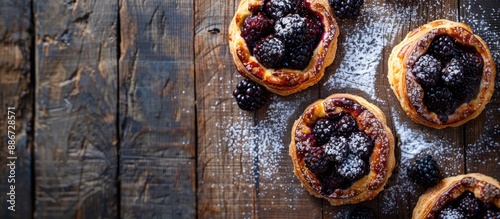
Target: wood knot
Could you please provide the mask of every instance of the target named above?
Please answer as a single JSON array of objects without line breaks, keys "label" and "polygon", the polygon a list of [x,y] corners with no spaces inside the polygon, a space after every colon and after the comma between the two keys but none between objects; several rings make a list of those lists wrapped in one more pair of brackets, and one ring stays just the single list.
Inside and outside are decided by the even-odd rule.
[{"label": "wood knot", "polygon": [[212,34],[216,34],[220,33],[220,29],[216,28],[214,28],[207,31]]}]

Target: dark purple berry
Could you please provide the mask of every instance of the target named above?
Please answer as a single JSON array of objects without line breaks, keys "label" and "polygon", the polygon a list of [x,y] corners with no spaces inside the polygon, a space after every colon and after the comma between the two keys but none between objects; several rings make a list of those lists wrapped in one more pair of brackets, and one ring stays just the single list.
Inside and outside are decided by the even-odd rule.
[{"label": "dark purple berry", "polygon": [[438,81],[440,77],[441,71],[441,63],[435,58],[430,55],[427,54],[420,57],[415,64],[414,68],[412,70],[413,75],[417,78],[417,82],[422,85],[428,87],[434,86]]},{"label": "dark purple berry", "polygon": [[251,4],[253,5],[249,5],[248,9],[251,13],[252,12],[253,15],[255,15],[259,13],[263,12],[263,5],[259,4]]},{"label": "dark purple berry", "polygon": [[243,24],[241,35],[245,40],[250,50],[251,51],[260,40],[273,32],[273,21],[264,16],[261,12],[256,15],[253,15],[246,18]]},{"label": "dark purple berry", "polygon": [[409,166],[407,170],[407,173],[410,178],[414,180],[419,184],[425,187],[429,187],[433,186],[439,182],[440,178],[440,174],[437,163],[434,160],[430,155],[429,155],[416,159],[413,165]]},{"label": "dark purple berry", "polygon": [[352,182],[362,177],[366,173],[367,165],[362,159],[355,155],[351,154],[349,154],[347,158],[343,160],[343,162],[339,165],[338,170],[339,175],[343,177],[344,177]]},{"label": "dark purple berry", "polygon": [[331,171],[327,174],[317,176],[322,186],[322,193],[326,195],[330,195],[332,193],[337,189],[344,189],[348,187],[349,185],[344,178],[334,171]]},{"label": "dark purple berry", "polygon": [[332,161],[328,159],[326,159],[323,148],[321,147],[311,147],[309,151],[306,154],[304,158],[304,162],[306,167],[312,172],[317,175],[319,175],[325,173],[331,169],[332,167],[333,169]]},{"label": "dark purple berry", "polygon": [[304,42],[312,45],[312,47],[316,47],[317,44],[323,32],[323,26],[320,20],[315,17],[308,15],[306,17],[305,15],[306,21],[306,30],[305,35],[303,40]]},{"label": "dark purple berry", "polygon": [[447,206],[449,207],[446,207],[440,211],[437,217],[439,219],[464,219],[466,218],[464,214],[458,209],[450,207],[452,206]]},{"label": "dark purple berry", "polygon": [[360,15],[361,7],[364,3],[364,0],[329,0],[329,2],[336,16],[341,19],[352,19],[356,18]]},{"label": "dark purple berry", "polygon": [[295,1],[293,0],[268,0],[266,4],[265,5],[268,16],[275,20],[277,20],[287,15],[292,12],[295,5]]},{"label": "dark purple berry", "polygon": [[297,46],[301,44],[305,38],[306,32],[306,19],[297,14],[290,14],[290,15],[283,17],[276,21],[274,28],[275,30],[275,35],[282,40],[288,47],[292,47]]},{"label": "dark purple berry", "polygon": [[341,135],[347,136],[353,132],[359,131],[358,130],[358,128],[356,120],[349,114],[344,114],[346,115],[342,116],[336,124],[338,134]]},{"label": "dark purple berry", "polygon": [[496,208],[498,209],[490,209],[486,210],[486,211],[483,217],[485,219],[500,219],[500,209]]},{"label": "dark purple berry", "polygon": [[294,47],[288,47],[286,51],[286,54],[283,65],[286,67],[294,69],[301,70],[305,69],[309,64],[310,63],[313,52],[310,45],[304,44]]},{"label": "dark purple berry", "polygon": [[313,128],[314,139],[316,140],[316,146],[319,146],[324,144],[328,142],[330,139],[335,130],[335,125],[334,121],[331,120],[326,118],[322,118],[317,121]]},{"label": "dark purple berry", "polygon": [[482,202],[478,199],[477,199],[473,193],[469,191],[467,191],[462,194],[458,204],[459,209],[462,211],[467,218],[475,218],[479,213],[482,209],[481,208]]},{"label": "dark purple berry", "polygon": [[462,86],[455,88],[452,90],[453,96],[454,98],[463,102],[467,102],[473,99],[477,96],[479,88],[480,82],[480,78],[474,77],[464,77]]},{"label": "dark purple berry", "polygon": [[429,48],[429,53],[433,55],[437,58],[441,60],[449,60],[456,52],[456,48],[455,50],[456,44],[456,40],[452,37],[447,35],[443,35],[437,37],[433,39]]},{"label": "dark purple berry", "polygon": [[301,16],[305,16],[311,14],[311,12],[309,10],[305,0],[294,0],[295,5],[294,9],[294,13],[301,15]]},{"label": "dark purple berry", "polygon": [[452,96],[452,92],[446,87],[431,87],[425,91],[424,100],[424,101],[426,105],[429,110],[439,114],[446,114],[450,112],[450,111],[454,109],[451,103],[453,102]]},{"label": "dark purple berry", "polygon": [[463,68],[466,76],[469,77],[480,77],[482,76],[483,68],[483,60],[480,54],[478,53],[462,53],[458,58],[461,62],[463,64]]},{"label": "dark purple berry", "polygon": [[441,78],[443,82],[446,86],[452,87],[456,87],[460,86],[463,82],[465,75],[463,67],[463,65],[460,61],[460,60],[454,58],[443,68]]},{"label": "dark purple berry", "polygon": [[285,46],[283,42],[279,39],[271,35],[265,38],[254,48],[253,52],[258,61],[264,66],[268,68],[276,68],[280,67],[281,61],[284,56],[285,50]]},{"label": "dark purple berry", "polygon": [[254,82],[248,79],[243,79],[237,86],[235,90],[233,91],[233,95],[235,98],[239,107],[243,110],[252,111],[257,110],[265,104],[267,100],[267,90],[261,86]]},{"label": "dark purple berry", "polygon": [[349,137],[349,148],[350,152],[363,159],[367,158],[371,155],[373,148],[373,142],[371,138],[364,132],[353,132]]},{"label": "dark purple berry", "polygon": [[364,206],[359,206],[357,207],[351,211],[348,218],[351,219],[374,219],[376,215],[374,210],[368,207]]},{"label": "dark purple berry", "polygon": [[323,146],[325,154],[329,157],[329,159],[337,163],[341,163],[344,159],[345,160],[348,154],[349,144],[348,139],[343,136],[332,136],[328,142]]}]

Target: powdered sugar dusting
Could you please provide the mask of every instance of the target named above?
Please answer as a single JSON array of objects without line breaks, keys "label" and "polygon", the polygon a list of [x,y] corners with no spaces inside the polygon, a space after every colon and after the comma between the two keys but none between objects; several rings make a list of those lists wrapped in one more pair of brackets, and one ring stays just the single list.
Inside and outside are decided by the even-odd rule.
[{"label": "powdered sugar dusting", "polygon": [[[500,158],[497,156],[484,156],[490,154],[496,154],[500,155],[500,124],[498,121],[498,115],[500,111],[500,106],[488,105],[485,111],[486,117],[485,124],[494,124],[492,125],[485,125],[478,139],[472,143],[468,143],[466,152],[469,159],[473,160],[477,164],[492,164],[496,163],[500,167]],[[476,167],[470,167],[474,169]]]},{"label": "powdered sugar dusting", "polygon": [[[288,147],[292,124],[301,112],[296,112],[301,108],[301,104],[307,103],[316,98],[311,96],[310,92],[295,95],[296,98],[285,98],[273,95],[270,100],[270,104],[265,112],[265,117],[261,119],[255,120],[253,124],[248,121],[253,121],[253,115],[243,111],[239,112],[236,118],[221,119],[221,123],[216,124],[217,129],[223,130],[223,136],[218,144],[220,148],[227,144],[228,150],[228,155],[230,160],[238,160],[253,169],[242,172],[234,177],[243,182],[256,183],[259,187],[259,196],[264,200],[271,200],[265,197],[272,195],[272,203],[267,203],[263,210],[272,210],[274,205],[283,207],[283,203],[299,201],[299,196],[306,194],[306,191],[297,184],[298,180],[293,173],[293,168],[290,157],[288,155]],[[244,217],[251,217],[252,212],[245,212]],[[290,204],[288,210],[296,208]],[[282,197],[277,196],[276,194],[287,194]],[[234,109],[239,109],[234,102]]]},{"label": "powdered sugar dusting", "polygon": [[426,155],[430,155],[434,157],[440,168],[441,176],[451,176],[457,174],[457,170],[449,166],[441,165],[445,162],[461,161],[464,160],[461,145],[455,145],[449,139],[442,137],[436,137],[437,132],[433,132],[432,128],[422,128],[422,126],[409,126],[409,124],[398,119],[405,115],[396,108],[392,107],[394,125],[395,125],[394,135],[399,139],[398,147],[401,153],[396,155],[399,165],[397,165],[393,175],[391,179],[392,183],[386,187],[381,196],[382,206],[387,206],[381,209],[384,214],[394,213],[397,209],[398,203],[407,200],[411,197],[418,197],[423,192],[421,188],[408,178],[407,173],[408,166],[412,164],[416,158]]},{"label": "powdered sugar dusting", "polygon": [[[284,141],[285,135],[291,134],[286,132],[291,127],[288,127],[288,121],[293,113],[299,108],[300,100],[295,100],[285,101],[274,95],[271,99],[271,104],[266,112],[265,118],[259,121],[254,125],[248,126],[246,119],[239,119],[228,124],[224,123],[219,126],[225,128],[225,136],[222,140],[229,143],[229,150],[237,155],[241,154],[245,157],[242,159],[258,160],[260,170],[259,175],[262,177],[269,177],[278,171],[278,159],[282,151],[286,150]],[[245,130],[241,130],[241,127],[245,127]],[[235,143],[240,141],[242,145]]]},{"label": "powdered sugar dusting", "polygon": [[328,79],[324,84],[325,87],[333,89],[352,88],[358,89],[368,94],[373,100],[384,101],[376,95],[375,84],[377,68],[382,61],[382,52],[388,41],[392,41],[403,24],[400,18],[409,12],[408,10],[396,11],[393,13],[388,14],[389,7],[384,4],[366,7],[362,17],[360,17],[360,22],[358,22],[352,27],[344,26],[340,26],[341,34],[348,36],[344,42],[339,42],[339,48],[344,48],[345,52],[345,56],[335,58],[342,58],[340,66],[332,72]]}]

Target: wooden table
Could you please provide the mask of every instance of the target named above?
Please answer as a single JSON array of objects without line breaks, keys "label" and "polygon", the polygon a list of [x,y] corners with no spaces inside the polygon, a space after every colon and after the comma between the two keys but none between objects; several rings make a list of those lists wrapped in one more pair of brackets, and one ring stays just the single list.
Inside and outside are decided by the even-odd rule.
[{"label": "wooden table", "polygon": [[[438,1],[366,0],[362,16],[357,20],[339,21],[340,31],[338,55],[320,83],[304,91],[287,97],[273,95],[269,104],[256,112],[240,111],[230,93],[242,78],[237,73],[228,48],[228,26],[239,1],[176,0],[164,1],[141,0],[99,1],[71,0],[52,1],[32,0],[0,0],[0,138],[0,178],[0,218],[298,218],[341,218],[356,206],[332,207],[325,201],[313,197],[306,192],[292,173],[292,166],[287,149],[292,124],[309,103],[333,93],[346,92],[362,96],[382,109],[397,140],[396,154],[397,166],[386,188],[376,199],[359,204],[375,209],[379,218],[410,218],[413,207],[424,189],[407,179],[405,168],[418,156],[431,153],[436,159],[444,177],[465,173],[480,172],[500,180],[500,94],[498,85],[492,100],[478,118],[460,127],[435,130],[412,122],[402,111],[386,79],[388,55],[395,44],[399,43],[408,31],[430,21],[441,18],[466,22],[487,41],[499,67],[500,53],[500,1],[482,0]],[[15,107],[15,150],[9,155],[7,136],[9,107]],[[8,210],[8,202],[11,185],[15,186],[15,212]],[[7,165],[15,155],[15,184],[9,184],[10,169]]]}]

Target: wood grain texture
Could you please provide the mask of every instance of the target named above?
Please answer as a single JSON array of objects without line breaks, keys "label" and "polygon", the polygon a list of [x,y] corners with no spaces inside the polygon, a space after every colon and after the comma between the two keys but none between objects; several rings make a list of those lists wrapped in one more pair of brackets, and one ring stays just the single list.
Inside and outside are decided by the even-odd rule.
[{"label": "wood grain texture", "polygon": [[[289,153],[289,147],[291,140],[291,135],[294,122],[298,119],[306,108],[319,97],[319,87],[315,85],[301,92],[284,97],[274,95],[269,106],[264,109],[259,111],[257,115],[257,124],[261,127],[270,126],[271,131],[276,133],[269,136],[263,134],[262,138],[267,138],[271,141],[280,142],[259,146],[263,154],[270,153],[272,155],[260,155],[262,161],[258,162],[257,165],[260,173],[257,179],[259,183],[258,196],[258,218],[324,218],[322,204],[322,199],[316,198],[303,188],[301,181],[295,175],[293,171],[293,163]],[[269,148],[276,148],[280,148],[274,152]]]},{"label": "wood grain texture", "polygon": [[[31,1],[27,0],[17,1],[12,1],[2,0],[0,10],[0,108],[0,149],[0,172],[1,176],[0,187],[0,200],[2,200],[0,207],[0,218],[32,218],[32,185],[32,119],[33,99],[34,97],[31,67],[31,48],[32,44],[31,32],[33,29],[31,22]],[[15,132],[15,155],[10,155],[8,149],[8,141],[7,134],[9,130]],[[11,197],[6,193],[11,193],[10,189],[10,185],[15,186],[15,207],[13,212],[7,208],[11,206],[7,201]],[[13,115],[8,113],[8,107],[14,107],[15,119],[15,130],[8,129],[8,117]],[[10,161],[5,158],[13,156],[17,157],[14,173],[15,178],[9,178],[11,170],[7,165]],[[14,179],[16,182],[9,183],[8,179]],[[18,19],[11,19],[15,17]]]},{"label": "wood grain texture", "polygon": [[[490,176],[500,181],[500,133],[500,80],[498,74],[500,63],[499,57],[500,53],[500,46],[499,42],[500,32],[500,14],[497,9],[500,8],[500,1],[474,0],[466,0],[461,2],[461,8],[469,10],[461,10],[460,16],[460,20],[470,25],[475,34],[479,35],[488,45],[494,57],[497,73],[495,84],[495,91],[490,102],[480,116],[464,125],[465,151],[466,155],[465,164],[467,173],[472,173],[479,172]],[[483,6],[488,4],[488,8]]]},{"label": "wood grain texture", "polygon": [[196,134],[194,96],[195,84],[194,80],[193,37],[193,2],[184,0],[168,1],[154,1],[120,0],[121,51],[119,63],[120,74],[119,87],[120,160],[121,198],[121,218],[191,218],[195,216],[196,201],[195,192],[195,154]]},{"label": "wood grain texture", "polygon": [[116,117],[117,113],[117,63],[116,44],[117,16],[118,8],[116,2],[84,1],[38,1],[33,2],[36,25],[36,99],[35,142],[36,202],[34,212],[35,218],[114,218],[118,217],[117,204],[117,174],[118,170]]},{"label": "wood grain texture", "polygon": [[245,147],[254,126],[255,114],[239,110],[232,97],[232,91],[241,78],[237,73],[229,51],[228,40],[228,27],[239,1],[235,0],[216,1],[210,0],[195,0],[195,41],[196,82],[198,148],[197,152],[198,218],[258,218],[258,212],[258,169],[257,164],[258,160],[254,153],[257,148]]}]

